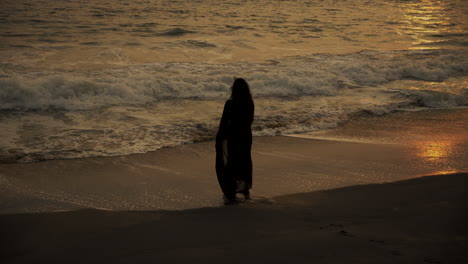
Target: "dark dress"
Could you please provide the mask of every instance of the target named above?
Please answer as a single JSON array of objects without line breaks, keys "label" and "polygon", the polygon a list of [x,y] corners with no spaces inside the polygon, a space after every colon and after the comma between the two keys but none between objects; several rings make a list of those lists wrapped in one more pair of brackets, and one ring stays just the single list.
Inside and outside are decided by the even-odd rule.
[{"label": "dark dress", "polygon": [[251,153],[252,137],[251,126],[253,121],[254,111],[254,103],[250,100],[237,102],[231,99],[226,102],[216,138],[216,172],[220,186],[227,199],[235,199],[235,193],[247,193],[252,186],[252,164]]}]

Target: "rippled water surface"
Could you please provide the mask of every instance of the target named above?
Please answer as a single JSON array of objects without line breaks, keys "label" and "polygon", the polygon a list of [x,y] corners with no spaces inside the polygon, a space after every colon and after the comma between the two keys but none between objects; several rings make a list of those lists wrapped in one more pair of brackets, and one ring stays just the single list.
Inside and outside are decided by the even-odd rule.
[{"label": "rippled water surface", "polygon": [[3,0],[0,17],[0,159],[5,162],[127,154],[213,138],[223,106],[234,77],[245,77],[250,84],[257,104],[254,131],[257,136],[316,131],[338,126],[354,115],[364,112],[379,116],[399,109],[416,108],[449,108],[466,106],[468,101],[467,2],[460,0],[436,1],[396,0],[358,1],[293,1],[259,0],[202,1],[172,0],[127,1]]},{"label": "rippled water surface", "polygon": [[120,1],[116,0],[90,1],[67,1],[63,0],[41,1],[24,0],[20,1],[3,0],[0,13],[2,62],[17,63],[20,58],[22,65],[41,67],[92,69],[138,63],[170,62],[234,62],[267,60],[285,56],[315,53],[346,53],[369,49],[392,50],[399,49],[462,48],[466,47],[468,3],[462,0],[438,1],[394,1],[390,0],[368,1],[359,0],[355,1],[275,1],[269,0],[251,1],[233,0],[225,1],[205,0],[193,1],[184,0]]}]

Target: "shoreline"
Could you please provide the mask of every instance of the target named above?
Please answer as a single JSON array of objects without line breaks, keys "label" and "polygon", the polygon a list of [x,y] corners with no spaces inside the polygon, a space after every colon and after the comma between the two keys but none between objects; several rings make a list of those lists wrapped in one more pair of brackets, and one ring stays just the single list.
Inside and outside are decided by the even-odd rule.
[{"label": "shoreline", "polygon": [[[442,108],[430,108],[424,107],[412,109],[396,109],[388,113],[381,115],[370,114],[364,111],[354,113],[336,127],[314,131],[298,133],[286,133],[278,135],[255,135],[256,138],[284,137],[288,137],[318,140],[326,140],[330,141],[379,144],[400,144],[403,142],[386,142],[381,140],[371,139],[361,139],[349,137],[336,137],[330,136],[334,133],[348,127],[350,123],[358,121],[362,124],[363,119],[366,126],[370,122],[367,120],[388,119],[403,114],[409,114],[419,118],[430,113],[434,113],[438,115],[442,113],[453,113],[461,119],[468,115],[468,106],[456,106],[458,107]],[[166,149],[176,148],[182,146],[210,142],[214,141],[214,137],[209,137],[205,136],[189,141],[183,142],[177,145],[162,146],[162,147],[156,149],[143,152],[126,153],[110,155],[98,155],[71,157],[43,158],[38,159],[34,158],[30,161],[22,161],[22,156],[42,156],[38,153],[21,154],[21,159],[10,157],[1,157],[4,159],[0,162],[0,166],[4,164],[25,164],[58,160],[70,160],[94,158],[99,158],[116,157],[136,155],[148,154],[160,151]]]},{"label": "shoreline", "polygon": [[[209,207],[218,207],[223,205],[222,194],[217,181],[214,168],[214,142],[211,141],[163,149],[150,153],[121,156],[48,161],[33,163],[1,164],[0,205],[0,214],[8,214],[20,212],[44,212],[96,208],[108,210],[179,210]],[[397,144],[363,143],[308,139],[278,136],[280,137],[255,137],[252,152],[254,167],[254,179],[252,197],[270,197],[357,185],[390,182],[438,172],[444,173],[468,171],[464,154],[452,158],[446,163],[434,162],[418,155],[412,146]]]},{"label": "shoreline", "polygon": [[[213,138],[216,133],[223,104],[221,100],[176,100],[163,102],[146,107],[132,106],[115,106],[87,111],[72,111],[42,112],[10,114],[1,115],[0,144],[4,146],[0,150],[0,163],[32,162],[45,160],[128,155],[155,151],[159,148],[172,147],[182,144],[205,141]],[[307,96],[290,99],[268,98],[257,98],[256,103],[259,110],[253,128],[255,136],[268,136],[296,134],[308,134],[312,131],[325,131],[331,128],[339,128],[355,120],[372,116],[385,119],[398,113],[397,109],[416,102],[412,99],[394,99],[402,96],[398,91],[382,92],[378,89],[360,89],[342,91],[335,96]],[[449,112],[466,119],[467,108],[454,108],[452,109],[425,109],[424,111],[411,113],[416,119],[428,113]],[[434,100],[445,105],[442,95],[426,98],[423,92],[421,100]],[[381,88],[387,90],[394,86],[399,87],[398,82]],[[450,85],[460,86],[464,83],[459,80]]]},{"label": "shoreline", "polygon": [[[254,170],[253,197],[271,197],[365,184],[390,182],[414,177],[418,175],[443,174],[468,171],[468,146],[464,132],[468,127],[467,119],[468,111],[436,111],[420,113],[403,112],[381,117],[370,116],[358,118],[338,128],[318,133],[322,140],[318,140],[316,134],[300,137],[281,136],[269,137],[254,137],[252,151]],[[0,214],[24,212],[44,212],[96,208],[111,210],[179,210],[223,206],[222,195],[216,178],[214,166],[215,156],[213,140],[191,144],[187,144],[146,153],[121,156],[55,160],[30,163],[16,163],[0,164]]]}]

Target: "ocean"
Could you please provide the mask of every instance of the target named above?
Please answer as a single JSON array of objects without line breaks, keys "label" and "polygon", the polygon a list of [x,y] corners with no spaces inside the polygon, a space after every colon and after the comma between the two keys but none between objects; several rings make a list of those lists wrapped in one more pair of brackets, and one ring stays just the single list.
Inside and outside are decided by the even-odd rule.
[{"label": "ocean", "polygon": [[249,82],[256,105],[254,136],[295,135],[335,128],[360,115],[382,116],[393,112],[466,107],[468,103],[468,2],[463,0],[430,1],[426,0],[379,0],[373,1],[321,0],[226,0],[148,0],[144,1],[110,0],[81,1],[77,0],[2,0],[0,14],[0,163],[34,162],[44,160],[133,154],[214,139],[225,101],[234,78],[243,77]]}]

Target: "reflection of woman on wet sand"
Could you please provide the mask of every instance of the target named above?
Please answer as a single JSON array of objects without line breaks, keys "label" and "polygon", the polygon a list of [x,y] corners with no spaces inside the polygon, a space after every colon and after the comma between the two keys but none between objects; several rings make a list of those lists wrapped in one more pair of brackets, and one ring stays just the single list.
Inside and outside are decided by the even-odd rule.
[{"label": "reflection of woman on wet sand", "polygon": [[249,190],[252,186],[252,166],[251,153],[252,137],[251,126],[253,121],[254,111],[254,105],[248,84],[243,78],[237,78],[232,87],[230,99],[226,101],[219,128],[216,138],[216,171],[219,183],[227,201],[235,201],[237,192],[244,194],[245,198],[249,200]]}]

